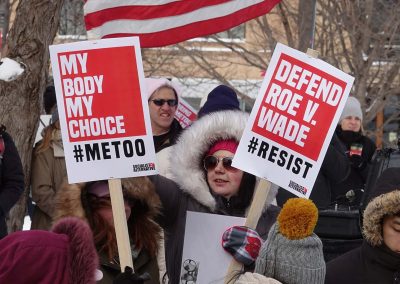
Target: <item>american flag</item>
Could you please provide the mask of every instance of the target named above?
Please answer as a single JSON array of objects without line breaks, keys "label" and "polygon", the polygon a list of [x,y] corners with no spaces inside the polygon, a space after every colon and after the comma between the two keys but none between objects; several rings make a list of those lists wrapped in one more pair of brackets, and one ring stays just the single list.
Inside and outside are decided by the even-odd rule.
[{"label": "american flag", "polygon": [[85,24],[90,38],[104,38],[130,36],[140,36],[141,47],[159,47],[173,44],[197,37],[205,36],[227,30],[249,20],[268,13],[280,0],[86,0],[84,7]]}]

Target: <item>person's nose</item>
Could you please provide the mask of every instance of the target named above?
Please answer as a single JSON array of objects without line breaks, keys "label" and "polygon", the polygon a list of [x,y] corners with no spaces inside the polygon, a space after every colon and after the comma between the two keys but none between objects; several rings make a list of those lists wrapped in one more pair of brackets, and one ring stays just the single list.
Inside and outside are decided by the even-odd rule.
[{"label": "person's nose", "polygon": [[215,171],[221,173],[222,173],[226,170],[225,169],[223,165],[222,159],[219,159],[217,166],[215,167]]},{"label": "person's nose", "polygon": [[352,124],[356,124],[357,120],[355,117],[352,117],[350,121]]},{"label": "person's nose", "polygon": [[161,109],[166,110],[172,109],[171,108],[166,101],[161,107]]}]

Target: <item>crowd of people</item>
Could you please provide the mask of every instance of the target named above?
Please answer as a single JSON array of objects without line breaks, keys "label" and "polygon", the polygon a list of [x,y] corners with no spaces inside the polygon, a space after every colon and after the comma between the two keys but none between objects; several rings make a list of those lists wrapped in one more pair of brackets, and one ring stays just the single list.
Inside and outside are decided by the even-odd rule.
[{"label": "crowd of people", "polygon": [[[42,140],[35,145],[32,159],[30,188],[34,205],[31,230],[7,234],[5,217],[24,191],[24,175],[20,158],[12,139],[3,126],[0,130],[0,278],[0,283],[182,283],[181,269],[187,213],[191,211],[237,217],[246,217],[253,199],[259,178],[232,166],[232,161],[245,128],[249,115],[240,109],[238,97],[234,90],[222,84],[213,89],[198,114],[198,119],[185,130],[174,117],[181,94],[180,86],[164,78],[146,78],[145,82],[155,150],[160,174],[151,176],[121,179],[126,219],[130,242],[133,267],[121,270],[108,182],[104,180],[73,184],[68,183],[57,105],[53,105],[46,110],[52,116],[50,124],[42,130]],[[400,283],[400,168],[389,168],[382,173],[374,187],[368,192],[364,191],[376,146],[364,135],[362,125],[363,113],[359,100],[349,96],[328,148],[309,200],[297,197],[282,188],[272,187],[264,203],[262,213],[254,229],[242,227],[233,229],[223,235],[223,246],[242,264],[242,268],[228,283],[282,283],[286,284],[353,283]],[[319,210],[339,207],[358,208],[366,200],[366,208],[362,215],[362,230],[364,239],[361,245],[333,259],[328,259],[323,250],[324,243],[314,230],[318,222]],[[250,239],[257,243],[250,252],[245,249]],[[233,248],[227,249],[226,244],[233,244]]]}]

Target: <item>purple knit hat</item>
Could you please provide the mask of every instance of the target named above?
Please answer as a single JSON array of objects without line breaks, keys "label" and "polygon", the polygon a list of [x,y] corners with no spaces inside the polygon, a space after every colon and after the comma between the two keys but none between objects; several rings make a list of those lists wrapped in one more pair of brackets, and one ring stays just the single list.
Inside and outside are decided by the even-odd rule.
[{"label": "purple knit hat", "polygon": [[36,230],[15,232],[0,240],[0,283],[32,283],[51,284],[55,283],[64,284],[76,283],[77,284],[95,283],[96,268],[98,267],[98,258],[92,237],[92,233],[88,225],[84,221],[74,217],[64,218],[57,222],[51,231]]}]

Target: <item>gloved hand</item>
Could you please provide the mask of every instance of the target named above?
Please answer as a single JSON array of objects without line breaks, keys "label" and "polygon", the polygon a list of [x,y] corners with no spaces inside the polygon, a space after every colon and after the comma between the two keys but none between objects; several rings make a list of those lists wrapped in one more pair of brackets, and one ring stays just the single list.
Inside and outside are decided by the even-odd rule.
[{"label": "gloved hand", "polygon": [[113,284],[143,284],[145,281],[150,280],[150,276],[147,272],[140,275],[133,273],[133,269],[131,267],[125,266],[125,271],[117,275],[117,277],[113,280]]},{"label": "gloved hand", "polygon": [[360,169],[364,168],[365,164],[365,163],[363,159],[360,155],[354,154],[350,156],[349,155],[350,162],[352,166],[353,167],[359,169]]}]

